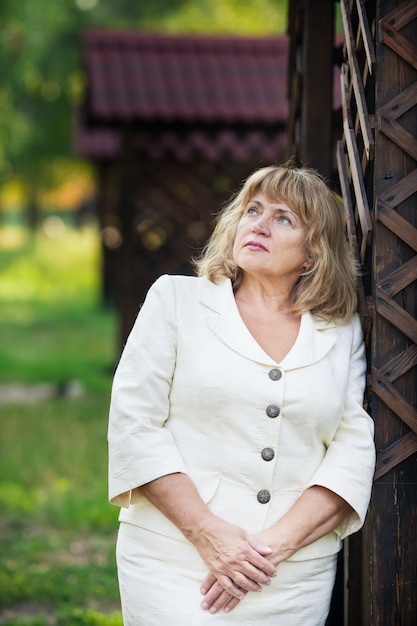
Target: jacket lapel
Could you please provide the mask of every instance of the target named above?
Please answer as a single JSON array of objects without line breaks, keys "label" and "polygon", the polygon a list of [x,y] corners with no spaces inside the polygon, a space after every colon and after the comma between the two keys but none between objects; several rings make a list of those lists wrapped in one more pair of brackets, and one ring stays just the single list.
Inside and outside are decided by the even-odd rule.
[{"label": "jacket lapel", "polygon": [[[236,304],[230,279],[225,279],[217,284],[211,283],[207,278],[201,278],[199,286],[199,297],[201,304],[207,308],[207,324],[220,340],[242,356],[253,361],[269,365],[277,365],[273,360],[259,345],[252,336],[241,318]],[[302,316],[299,334],[295,343],[292,348],[279,365],[286,370],[307,366],[318,361],[325,356],[336,342],[335,334],[322,331],[334,327],[334,325],[316,321],[311,314],[307,313]]]},{"label": "jacket lapel", "polygon": [[289,353],[285,356],[280,365],[285,370],[290,370],[311,365],[322,359],[331,349],[336,341],[336,333],[326,331],[334,327],[334,324],[317,321],[310,313],[305,313],[302,317],[299,333],[295,342]]}]

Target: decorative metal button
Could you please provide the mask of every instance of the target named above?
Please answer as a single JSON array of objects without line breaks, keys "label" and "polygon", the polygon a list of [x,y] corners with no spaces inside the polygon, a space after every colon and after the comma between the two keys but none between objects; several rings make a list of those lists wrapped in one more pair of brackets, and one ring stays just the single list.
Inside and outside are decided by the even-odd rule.
[{"label": "decorative metal button", "polygon": [[258,502],[262,504],[268,503],[270,499],[271,495],[269,491],[267,490],[262,490],[258,492],[257,497]]},{"label": "decorative metal button", "polygon": [[264,448],[261,453],[262,459],[266,461],[270,461],[274,458],[275,454],[273,449],[269,447],[265,448]]},{"label": "decorative metal button", "polygon": [[273,418],[277,417],[280,413],[280,408],[278,405],[272,404],[268,406],[266,410],[266,415],[267,413],[268,417]]},{"label": "decorative metal button", "polygon": [[274,368],[270,370],[268,374],[270,379],[274,381],[276,381],[280,380],[282,376],[282,372],[278,369],[276,368]]}]

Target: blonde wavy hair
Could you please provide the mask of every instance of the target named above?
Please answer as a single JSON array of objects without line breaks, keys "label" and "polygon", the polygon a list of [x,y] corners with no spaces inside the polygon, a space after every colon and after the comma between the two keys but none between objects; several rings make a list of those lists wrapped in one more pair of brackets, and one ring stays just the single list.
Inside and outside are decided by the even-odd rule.
[{"label": "blonde wavy hair", "polygon": [[331,191],[317,171],[288,163],[281,166],[272,166],[261,168],[250,175],[240,190],[218,215],[213,233],[199,258],[194,260],[197,273],[215,283],[222,277],[230,278],[236,291],[242,281],[243,271],[234,262],[233,247],[238,224],[247,205],[256,193],[262,192],[270,202],[282,202],[288,205],[298,216],[306,228],[305,250],[309,266],[299,279],[292,293],[291,310],[294,314],[301,314],[309,311],[314,315],[328,321],[346,322],[355,311],[357,306],[356,289],[358,271],[347,241],[341,199]]}]

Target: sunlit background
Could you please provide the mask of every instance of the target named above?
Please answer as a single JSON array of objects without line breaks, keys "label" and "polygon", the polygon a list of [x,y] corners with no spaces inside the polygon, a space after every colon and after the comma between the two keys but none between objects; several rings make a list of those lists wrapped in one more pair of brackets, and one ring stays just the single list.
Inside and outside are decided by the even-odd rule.
[{"label": "sunlit background", "polygon": [[[101,235],[94,212],[80,213],[95,191],[95,173],[92,165],[77,158],[73,149],[74,109],[83,97],[85,83],[80,44],[81,34],[86,27],[141,29],[146,31],[175,33],[282,34],[287,27],[286,1],[277,0],[107,0],[1,0],[0,54],[2,71],[0,81],[0,624],[12,626],[118,626],[122,625],[114,560],[114,546],[118,510],[107,503],[106,434],[110,387],[117,351],[115,311],[101,301]],[[110,239],[116,235],[109,231],[104,235]]]}]

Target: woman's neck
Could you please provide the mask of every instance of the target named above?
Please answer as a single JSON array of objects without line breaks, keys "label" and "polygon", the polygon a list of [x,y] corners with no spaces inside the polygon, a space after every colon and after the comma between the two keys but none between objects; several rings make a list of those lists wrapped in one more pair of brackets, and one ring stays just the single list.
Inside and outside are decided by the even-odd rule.
[{"label": "woman's neck", "polygon": [[235,293],[235,298],[237,303],[246,304],[254,309],[261,308],[266,312],[273,314],[280,314],[291,315],[291,290],[286,286],[282,286],[266,281],[261,281],[253,279],[244,278]]}]

